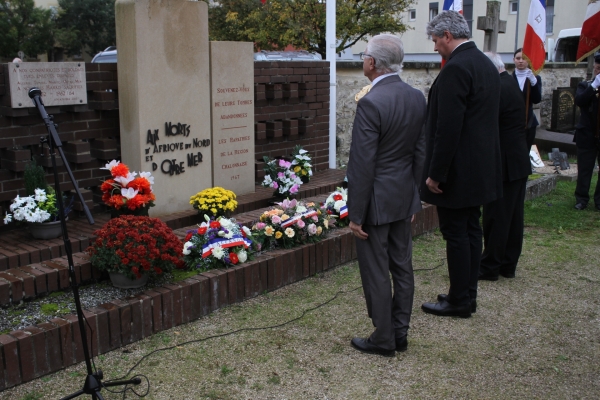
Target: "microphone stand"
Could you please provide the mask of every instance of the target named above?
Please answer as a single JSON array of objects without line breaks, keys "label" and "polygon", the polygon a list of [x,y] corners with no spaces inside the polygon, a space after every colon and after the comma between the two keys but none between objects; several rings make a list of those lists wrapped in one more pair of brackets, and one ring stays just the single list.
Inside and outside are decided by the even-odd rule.
[{"label": "microphone stand", "polygon": [[55,150],[57,150],[69,175],[71,181],[82,205],[89,223],[93,225],[94,221],[79,189],[62,149],[62,143],[56,130],[56,126],[53,121],[53,117],[48,115],[41,98],[41,92],[39,88],[34,87],[29,90],[28,96],[32,99],[47,127],[48,136],[40,139],[41,143],[47,143],[49,147],[54,175],[56,196],[63,235],[63,239],[69,267],[69,273],[76,309],[82,345],[87,371],[87,375],[83,389],[65,397],[61,400],[73,399],[84,394],[90,394],[94,400],[104,400],[100,392],[103,387],[108,387],[133,384],[137,385],[141,383],[141,378],[135,378],[128,380],[117,381],[102,383],[103,374],[101,370],[94,372],[92,365],[84,321],[84,316],[81,304],[74,268],[71,243],[68,237],[64,207],[56,163]]}]

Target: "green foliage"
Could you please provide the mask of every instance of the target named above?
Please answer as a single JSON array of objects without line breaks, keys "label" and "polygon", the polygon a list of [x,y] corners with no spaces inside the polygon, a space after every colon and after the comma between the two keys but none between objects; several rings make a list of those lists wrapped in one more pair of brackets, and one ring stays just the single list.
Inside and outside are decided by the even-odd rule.
[{"label": "green foliage", "polygon": [[89,55],[94,55],[109,46],[116,44],[115,15],[115,0],[58,0],[60,9],[57,21],[56,39],[69,55],[80,54],[82,50],[86,51]]},{"label": "green foliage", "polygon": [[[326,49],[325,30],[325,21],[326,15],[325,2],[321,0],[283,0],[279,1],[267,0],[264,5],[258,0],[225,0],[217,2],[209,2],[209,31],[211,40],[228,41],[253,41],[257,48],[265,50],[282,49],[289,45],[302,49],[319,53],[325,58]],[[384,32],[395,33],[405,32],[408,28],[402,23],[401,16],[414,0],[352,0],[344,2],[339,0],[336,4],[336,36],[338,40],[337,53],[352,46],[360,40],[366,40],[367,36]]]},{"label": "green foliage", "polygon": [[35,7],[34,0],[0,0],[0,56],[11,59],[17,56],[18,51],[23,51],[28,57],[35,57],[39,54],[51,50],[54,42],[52,27],[53,10],[48,9],[44,9],[40,7]]},{"label": "green foliage", "polygon": [[43,167],[36,164],[35,158],[26,166],[23,179],[25,184],[26,194],[29,195],[35,195],[35,189],[47,189],[48,185],[45,176],[45,171]]},{"label": "green foliage", "polygon": [[48,303],[50,304],[43,304],[41,307],[41,312],[45,315],[53,315],[57,313],[59,309],[58,305],[53,303]]}]

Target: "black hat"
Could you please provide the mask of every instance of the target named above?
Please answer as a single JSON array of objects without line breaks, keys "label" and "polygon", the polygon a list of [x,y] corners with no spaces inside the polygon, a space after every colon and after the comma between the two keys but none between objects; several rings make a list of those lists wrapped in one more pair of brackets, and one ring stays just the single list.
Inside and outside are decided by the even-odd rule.
[{"label": "black hat", "polygon": [[595,63],[599,63],[600,65],[600,51],[594,54],[594,57]]}]

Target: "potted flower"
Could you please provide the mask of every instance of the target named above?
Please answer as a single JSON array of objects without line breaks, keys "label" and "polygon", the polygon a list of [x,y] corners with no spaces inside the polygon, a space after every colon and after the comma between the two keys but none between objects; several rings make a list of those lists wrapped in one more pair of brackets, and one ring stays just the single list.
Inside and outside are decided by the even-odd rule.
[{"label": "potted flower", "polygon": [[322,239],[325,231],[333,226],[334,222],[328,215],[321,212],[313,202],[305,203],[295,200],[286,199],[282,202],[278,203],[271,209],[262,214],[259,221],[252,227],[252,233],[263,249],[278,247],[289,248],[307,243],[313,243]]},{"label": "potted flower", "polygon": [[216,218],[204,214],[205,221],[196,229],[188,231],[182,251],[184,262],[188,268],[195,268],[201,272],[217,268],[224,268],[243,263],[250,259],[253,252],[253,239],[251,230],[244,226],[240,226],[235,220],[222,217]]},{"label": "potted flower", "polygon": [[102,199],[111,209],[112,216],[117,216],[126,214],[133,215],[148,215],[148,209],[154,205],[155,196],[151,188],[155,181],[150,172],[130,172],[128,167],[119,161],[113,160],[102,168],[111,172],[112,178],[102,182],[101,189],[103,193]]},{"label": "potted flower", "polygon": [[275,159],[271,160],[268,156],[264,156],[265,166],[265,176],[261,186],[275,188],[274,197],[282,199],[296,196],[302,183],[303,183],[301,179],[292,169],[292,162],[287,161],[284,159]]},{"label": "potted flower", "polygon": [[180,256],[181,242],[169,227],[159,219],[145,216],[122,215],[118,218],[113,218],[94,234],[98,236],[87,250],[92,265],[100,270],[109,272],[110,278],[116,287],[125,288],[140,287],[144,285],[149,278],[155,278],[175,268],[183,268],[183,263]]},{"label": "potted flower", "polygon": [[198,210],[198,213],[211,216],[215,218],[220,217],[232,212],[236,209],[238,204],[236,200],[236,196],[234,192],[220,187],[214,187],[205,189],[190,197],[190,203],[194,208]]},{"label": "potted flower", "polygon": [[322,207],[328,215],[336,219],[336,225],[339,227],[344,227],[349,225],[348,210],[346,202],[347,202],[347,189],[339,187],[329,195]]}]

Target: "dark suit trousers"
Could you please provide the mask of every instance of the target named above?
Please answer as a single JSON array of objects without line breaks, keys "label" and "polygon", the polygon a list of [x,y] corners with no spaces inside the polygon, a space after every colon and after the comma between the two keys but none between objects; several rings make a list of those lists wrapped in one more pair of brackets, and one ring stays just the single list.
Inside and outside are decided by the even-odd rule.
[{"label": "dark suit trousers", "polygon": [[480,273],[489,276],[497,276],[501,273],[506,274],[512,274],[516,271],[516,267],[522,250],[524,222],[524,206],[527,178],[511,181],[513,182],[503,181],[503,197],[493,202],[483,206],[483,225],[484,247],[480,267]]},{"label": "dark suit trousers", "polygon": [[[578,170],[577,183],[575,193],[577,203],[588,204],[590,198],[589,193],[593,172],[596,161],[600,162],[600,151],[596,148],[589,149],[577,148],[577,164]],[[600,183],[597,183],[594,194],[595,207],[600,207]]]},{"label": "dark suit trousers", "polygon": [[534,127],[527,128],[526,131],[526,138],[527,148],[529,152],[535,140],[537,126],[532,126]]},{"label": "dark suit trousers", "polygon": [[476,299],[478,278],[482,248],[482,233],[479,221],[481,213],[480,206],[454,209],[437,206],[437,210],[441,231],[446,242],[447,259],[450,283],[448,301],[454,305],[469,305],[471,299]]},{"label": "dark suit trousers", "polygon": [[[356,239],[357,252],[361,277],[368,313],[376,329],[370,336],[371,342],[385,349],[395,349],[395,338],[407,335],[413,303],[414,287],[414,279],[412,265],[412,239],[410,218],[388,224],[380,225],[363,225],[363,229],[369,236],[367,240]],[[392,276],[393,292],[390,282],[390,272]]]}]

